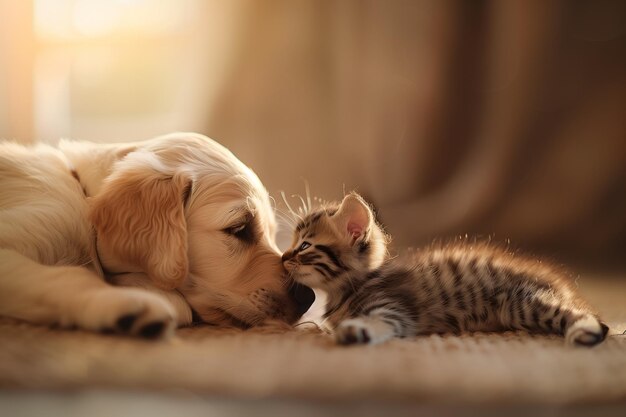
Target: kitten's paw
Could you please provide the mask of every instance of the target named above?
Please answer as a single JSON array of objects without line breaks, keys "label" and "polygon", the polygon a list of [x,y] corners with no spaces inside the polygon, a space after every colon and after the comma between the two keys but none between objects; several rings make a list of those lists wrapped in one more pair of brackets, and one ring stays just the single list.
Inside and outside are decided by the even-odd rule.
[{"label": "kitten's paw", "polygon": [[608,326],[600,322],[594,316],[587,316],[576,321],[566,330],[566,343],[579,346],[593,346],[603,341],[608,333]]},{"label": "kitten's paw", "polygon": [[367,344],[372,341],[371,330],[368,325],[359,319],[349,319],[340,323],[335,331],[335,338],[337,343],[342,345],[359,344]]},{"label": "kitten's paw", "polygon": [[111,289],[100,290],[93,294],[86,300],[86,304],[78,320],[79,327],[102,332],[127,334],[148,339],[168,338],[172,335],[176,326],[176,313],[172,305],[164,298],[157,294],[139,289],[129,288],[109,288]]}]

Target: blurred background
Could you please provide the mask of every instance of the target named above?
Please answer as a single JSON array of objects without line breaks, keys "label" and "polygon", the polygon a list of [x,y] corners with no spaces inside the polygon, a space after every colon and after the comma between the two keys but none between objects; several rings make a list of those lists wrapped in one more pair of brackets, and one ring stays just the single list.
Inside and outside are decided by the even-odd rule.
[{"label": "blurred background", "polygon": [[434,239],[468,235],[491,239],[564,262],[610,267],[626,266],[626,1],[446,1],[436,0],[384,1],[264,0],[0,0],[0,137],[28,143],[39,141],[54,143],[61,137],[107,142],[144,139],[173,131],[198,131],[219,141],[255,170],[284,211],[280,190],[295,207],[308,182],[312,195],[328,200],[341,198],[345,190],[358,190],[376,206],[380,217],[400,247],[424,245]]}]

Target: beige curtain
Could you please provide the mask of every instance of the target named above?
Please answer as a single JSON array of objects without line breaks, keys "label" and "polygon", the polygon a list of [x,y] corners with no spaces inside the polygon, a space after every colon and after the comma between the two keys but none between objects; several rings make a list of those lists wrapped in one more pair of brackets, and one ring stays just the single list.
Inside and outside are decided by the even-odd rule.
[{"label": "beige curtain", "polygon": [[305,178],[315,195],[328,199],[339,198],[344,189],[357,189],[375,204],[383,221],[399,246],[424,244],[434,239],[467,234],[513,241],[513,245],[558,258],[567,256],[586,261],[626,258],[626,1],[318,1],[244,1],[240,9],[244,19],[232,69],[207,124],[207,133],[226,144],[255,169],[272,193],[303,194]]}]

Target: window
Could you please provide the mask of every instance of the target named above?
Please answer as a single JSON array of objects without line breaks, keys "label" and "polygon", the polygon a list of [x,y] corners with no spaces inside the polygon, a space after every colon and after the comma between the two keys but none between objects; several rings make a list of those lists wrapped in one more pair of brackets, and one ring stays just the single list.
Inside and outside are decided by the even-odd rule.
[{"label": "window", "polygon": [[197,95],[194,80],[198,80],[197,71],[202,65],[194,48],[197,44],[197,17],[201,4],[196,0],[162,0],[158,1],[126,0],[35,0],[33,4],[34,57],[33,64],[33,112],[34,136],[39,139],[55,142],[60,136],[99,141],[140,139],[174,130],[188,130],[195,127],[191,119]]}]

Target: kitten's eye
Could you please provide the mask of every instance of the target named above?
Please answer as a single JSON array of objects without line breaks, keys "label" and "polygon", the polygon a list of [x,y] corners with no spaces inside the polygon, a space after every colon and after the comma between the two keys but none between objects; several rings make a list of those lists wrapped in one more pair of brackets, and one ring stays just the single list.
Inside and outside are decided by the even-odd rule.
[{"label": "kitten's eye", "polygon": [[298,249],[298,251],[303,251],[310,247],[311,245],[310,243],[305,241],[305,242],[302,243]]}]

